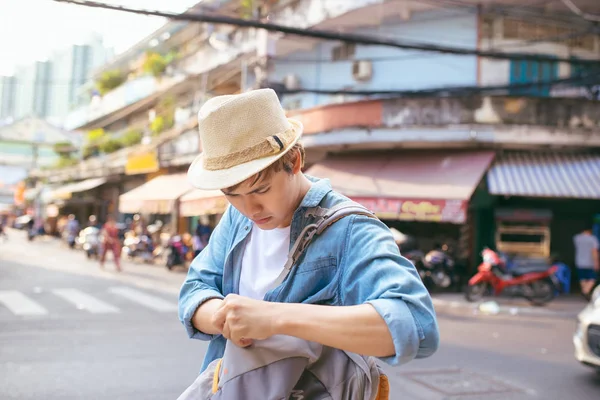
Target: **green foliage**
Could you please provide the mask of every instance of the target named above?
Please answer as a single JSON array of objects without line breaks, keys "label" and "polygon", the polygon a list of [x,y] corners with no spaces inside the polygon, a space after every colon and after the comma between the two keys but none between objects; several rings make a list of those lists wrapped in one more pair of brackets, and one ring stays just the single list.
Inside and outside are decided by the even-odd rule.
[{"label": "green foliage", "polygon": [[87,158],[98,156],[99,154],[99,149],[97,145],[87,145],[83,147],[82,151],[82,155],[84,159],[89,159]]},{"label": "green foliage", "polygon": [[80,161],[76,158],[70,157],[60,157],[55,166],[57,168],[63,168],[67,167],[72,166],[78,163]]},{"label": "green foliage", "polygon": [[255,0],[240,0],[240,17],[248,19],[254,17],[255,4]]},{"label": "green foliage", "polygon": [[88,132],[87,135],[87,142],[90,144],[98,143],[100,141],[105,137],[105,131],[101,128],[97,129],[95,129]]},{"label": "green foliage", "polygon": [[136,129],[132,129],[128,131],[120,138],[120,141],[123,147],[127,147],[135,145],[140,143],[142,139],[143,134],[141,130]]},{"label": "green foliage", "polygon": [[111,153],[123,148],[123,145],[121,141],[117,139],[113,138],[108,138],[104,140],[99,144],[99,150],[103,152],[104,153]]},{"label": "green foliage", "polygon": [[146,53],[146,57],[142,69],[147,73],[152,75],[157,78],[161,76],[165,71],[168,65],[177,59],[178,56],[176,52],[170,52],[165,55],[161,55],[161,54],[157,52],[150,51]]},{"label": "green foliage", "polygon": [[112,70],[108,71],[105,71],[96,82],[96,86],[101,95],[103,95],[118,87],[125,82],[126,76],[119,70]]},{"label": "green foliage", "polygon": [[70,142],[66,141],[62,142],[58,142],[53,145],[53,151],[58,155],[62,157],[62,156],[69,157],[76,150]]}]

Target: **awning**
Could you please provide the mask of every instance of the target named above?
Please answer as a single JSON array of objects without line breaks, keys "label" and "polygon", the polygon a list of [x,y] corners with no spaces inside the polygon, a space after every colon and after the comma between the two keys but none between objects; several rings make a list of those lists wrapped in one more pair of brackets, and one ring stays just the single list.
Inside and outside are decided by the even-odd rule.
[{"label": "awning", "polygon": [[181,197],[180,208],[181,215],[187,217],[205,215],[220,214],[224,213],[229,203],[223,194],[220,190],[194,190]]},{"label": "awning", "polygon": [[176,201],[183,195],[194,188],[189,184],[186,172],[181,174],[163,175],[155,178],[124,194],[119,197],[119,211],[123,213],[136,213],[140,212],[152,214],[169,214],[173,211]]},{"label": "awning", "polygon": [[387,154],[349,155],[331,157],[309,169],[306,174],[322,178],[329,178],[334,189],[373,210],[380,218],[461,223],[465,222],[468,202],[474,190],[482,178],[494,157],[494,151],[449,152],[418,152]]},{"label": "awning", "polygon": [[490,194],[530,197],[565,198],[600,199],[600,156],[589,154],[575,154],[551,152],[544,153],[528,152],[516,152],[505,154],[498,158],[490,170],[487,179]]},{"label": "awning", "polygon": [[87,191],[98,187],[105,183],[106,183],[106,178],[93,178],[59,187],[48,192],[43,193],[42,197],[44,201],[59,200],[65,200],[71,198],[72,194]]}]

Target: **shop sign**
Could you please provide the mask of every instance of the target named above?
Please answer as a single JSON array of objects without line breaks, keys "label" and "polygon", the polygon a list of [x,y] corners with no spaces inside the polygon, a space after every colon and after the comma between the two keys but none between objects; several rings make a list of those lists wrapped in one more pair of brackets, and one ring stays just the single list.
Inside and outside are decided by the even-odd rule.
[{"label": "shop sign", "polygon": [[150,152],[136,153],[132,153],[128,155],[127,160],[125,167],[125,171],[126,175],[132,175],[150,173],[159,170],[159,165],[156,153],[156,151],[148,151]]},{"label": "shop sign", "polygon": [[351,199],[363,205],[375,213],[379,218],[388,219],[434,222],[444,222],[461,224],[466,222],[466,218],[467,202],[463,200],[449,200],[437,199],[433,200],[415,199],[378,198],[354,197]]}]

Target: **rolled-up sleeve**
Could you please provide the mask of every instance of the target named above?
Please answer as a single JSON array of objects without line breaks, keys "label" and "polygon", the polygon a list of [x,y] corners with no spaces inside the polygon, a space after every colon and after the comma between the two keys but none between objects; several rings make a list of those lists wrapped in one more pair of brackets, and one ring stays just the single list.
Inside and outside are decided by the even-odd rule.
[{"label": "rolled-up sleeve", "polygon": [[196,310],[206,301],[215,298],[223,298],[222,291],[222,281],[226,250],[227,236],[230,230],[231,220],[229,207],[213,232],[206,248],[195,258],[191,264],[185,281],[180,289],[178,308],[179,319],[185,327],[187,333],[190,338],[202,340],[212,340],[216,336],[206,334],[196,329],[192,323],[192,318]]},{"label": "rolled-up sleeve", "polygon": [[381,359],[388,364],[395,365],[403,364],[415,358],[424,358],[433,354],[439,346],[439,330],[435,313],[431,298],[412,263],[401,255],[388,228],[381,221],[363,216],[354,216],[349,224],[343,249],[339,286],[339,296],[343,305],[371,304],[385,321],[390,331],[395,349],[395,354]]}]

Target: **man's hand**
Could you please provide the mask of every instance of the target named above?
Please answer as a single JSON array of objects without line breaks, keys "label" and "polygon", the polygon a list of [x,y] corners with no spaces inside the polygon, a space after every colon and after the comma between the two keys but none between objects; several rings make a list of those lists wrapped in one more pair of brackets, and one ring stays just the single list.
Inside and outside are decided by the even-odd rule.
[{"label": "man's hand", "polygon": [[221,331],[224,337],[230,340],[235,344],[241,347],[246,347],[253,343],[253,340],[261,340],[266,339],[276,334],[275,321],[275,310],[278,304],[252,299],[233,294],[229,294],[222,302],[219,309],[213,314],[212,321],[213,326]]}]

